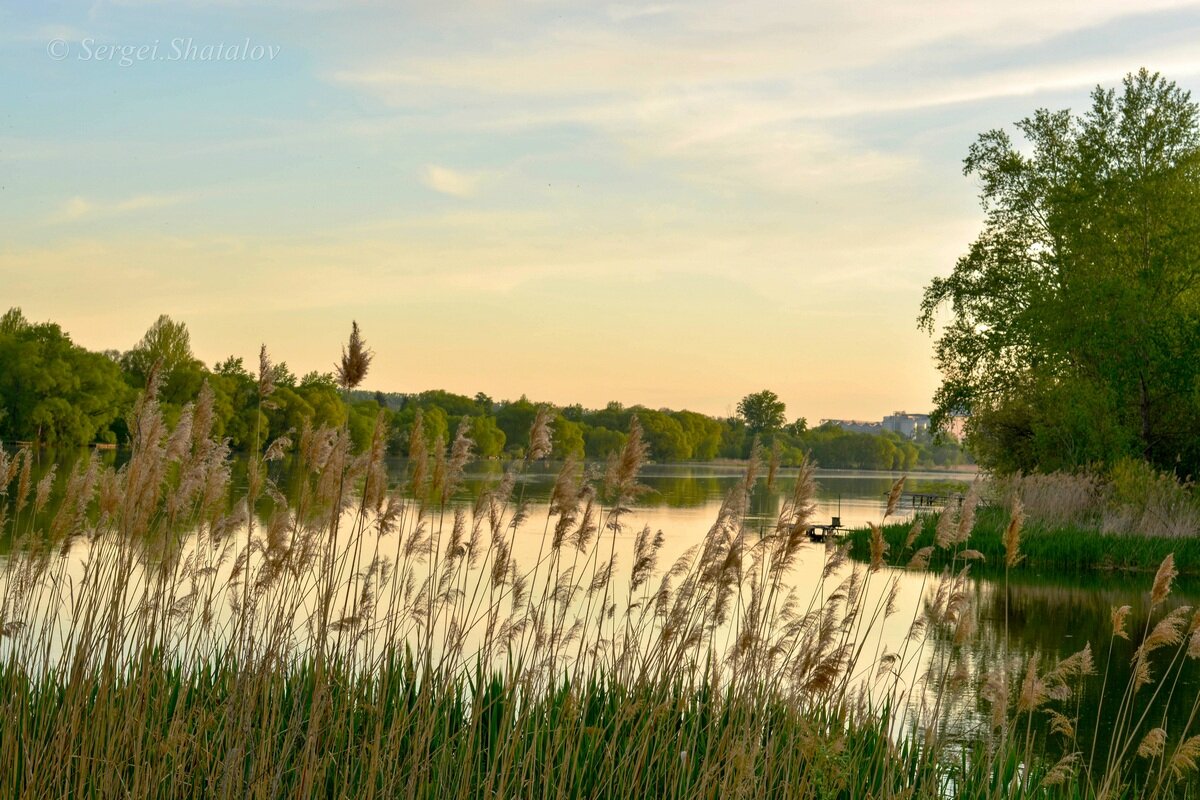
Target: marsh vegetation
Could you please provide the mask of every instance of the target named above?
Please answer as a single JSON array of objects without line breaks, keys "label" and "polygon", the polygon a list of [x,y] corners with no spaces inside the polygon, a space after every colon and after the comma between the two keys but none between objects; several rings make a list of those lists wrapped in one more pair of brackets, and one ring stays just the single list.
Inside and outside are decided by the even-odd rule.
[{"label": "marsh vegetation", "polygon": [[[816,491],[810,464],[791,475],[773,520],[750,512],[754,492],[781,479],[778,464],[757,450],[701,535],[672,542],[669,533],[632,525],[647,447],[635,420],[621,451],[602,469],[564,461],[543,505],[526,498],[524,475],[552,450],[549,413],[534,418],[528,456],[461,496],[472,444],[464,425],[452,440],[429,450],[418,419],[405,475],[387,476],[386,425],[377,424],[368,447],[355,455],[347,428],[305,427],[274,438],[235,483],[228,444],[212,434],[213,394],[207,388],[168,426],[152,380],[130,419],[131,453],[118,469],[92,455],[61,476],[51,469],[35,482],[30,450],[0,456],[0,501],[9,543],[0,585],[3,725],[0,729],[0,790],[10,796],[721,796],[732,794],[799,796],[1152,796],[1191,790],[1199,740],[1191,723],[1197,707],[1187,668],[1200,651],[1195,615],[1171,596],[1174,562],[1165,559],[1142,601],[1117,608],[1101,642],[1071,641],[1072,651],[1029,652],[1012,642],[1021,622],[1008,598],[972,579],[975,498],[939,519],[934,544],[917,547],[920,521],[890,550],[880,527],[872,528],[865,563],[853,562],[846,547],[805,543]],[[1020,559],[1021,514],[1005,529],[1005,563]],[[257,402],[268,404],[274,391],[264,351]],[[899,481],[885,501],[881,522],[894,512],[904,487]],[[947,562],[941,575],[925,569],[935,556]],[[998,612],[1004,625],[980,624]]]}]

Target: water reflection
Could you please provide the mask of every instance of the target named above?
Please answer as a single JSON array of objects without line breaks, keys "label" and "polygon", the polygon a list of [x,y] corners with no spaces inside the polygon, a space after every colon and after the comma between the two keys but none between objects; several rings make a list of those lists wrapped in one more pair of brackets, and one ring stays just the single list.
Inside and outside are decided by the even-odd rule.
[{"label": "water reflection", "polygon": [[[651,489],[638,500],[641,507],[714,508],[743,480],[744,466],[735,463],[715,464],[646,465],[639,475],[639,481]],[[818,494],[815,521],[826,522],[837,515],[847,527],[858,527],[881,520],[888,492],[902,473],[818,469]],[[751,495],[750,518],[762,521],[772,521],[778,516],[781,501],[794,487],[797,469],[781,468],[776,475],[775,487],[768,487],[764,478],[757,482]],[[919,472],[906,474],[905,490],[910,492],[938,494],[966,491],[974,477],[971,473],[936,472]],[[520,479],[528,500],[547,501],[561,463],[540,462],[530,466]],[[470,466],[460,498],[473,497],[501,478],[505,466],[499,461],[483,461]],[[403,476],[407,471],[405,459],[392,459],[389,464],[392,476]],[[902,513],[911,513],[911,509],[902,509]]]}]

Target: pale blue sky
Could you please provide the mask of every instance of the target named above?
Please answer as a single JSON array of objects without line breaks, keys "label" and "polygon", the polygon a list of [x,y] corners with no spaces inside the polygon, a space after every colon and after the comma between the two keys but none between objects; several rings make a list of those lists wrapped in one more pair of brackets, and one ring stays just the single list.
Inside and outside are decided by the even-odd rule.
[{"label": "pale blue sky", "polygon": [[[961,159],[979,131],[1009,124],[1039,106],[1084,108],[1089,90],[1145,65],[1190,88],[1200,88],[1200,6],[1184,3],[839,3],[254,3],[228,2],[7,3],[0,11],[0,306],[21,305],[29,317],[59,321],[86,347],[127,349],[160,312],[188,322],[197,354],[210,363],[231,353],[252,356],[261,340],[297,371],[329,368],[354,318],[378,354],[369,385],[403,392],[434,388],[600,405],[611,399],[726,414],[746,392],[772,387],[796,415],[877,418],[896,409],[926,410],[937,382],[929,339],[914,328],[921,289],[932,275],[947,273],[979,227],[975,185],[961,175]],[[205,59],[248,40],[254,51],[231,62]]]}]

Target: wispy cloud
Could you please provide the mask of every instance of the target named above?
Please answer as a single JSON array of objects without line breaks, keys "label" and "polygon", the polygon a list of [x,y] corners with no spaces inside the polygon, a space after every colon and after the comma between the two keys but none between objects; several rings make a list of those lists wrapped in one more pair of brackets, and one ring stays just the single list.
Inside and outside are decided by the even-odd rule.
[{"label": "wispy cloud", "polygon": [[437,192],[459,198],[468,198],[473,196],[478,192],[483,176],[479,173],[469,173],[434,164],[425,166],[422,176],[422,182],[429,188]]},{"label": "wispy cloud", "polygon": [[138,195],[116,200],[97,200],[79,195],[73,196],[64,201],[58,211],[50,217],[50,222],[63,223],[72,222],[94,217],[109,217],[173,206],[191,199],[192,195],[185,193],[176,193],[170,194],[152,193]]}]

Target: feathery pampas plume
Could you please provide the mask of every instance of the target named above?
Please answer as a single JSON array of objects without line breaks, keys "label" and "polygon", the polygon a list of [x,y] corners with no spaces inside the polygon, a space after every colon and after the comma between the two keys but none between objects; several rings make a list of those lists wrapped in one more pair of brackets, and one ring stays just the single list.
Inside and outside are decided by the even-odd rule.
[{"label": "feathery pampas plume", "polygon": [[336,366],[339,382],[345,390],[356,388],[365,377],[374,354],[367,347],[361,336],[357,322],[353,320],[351,334],[348,344],[344,347],[341,362]]},{"label": "feathery pampas plume", "polygon": [[1172,582],[1179,572],[1175,568],[1173,554],[1168,554],[1161,564],[1156,574],[1151,593],[1151,606],[1157,606],[1170,594]]}]

